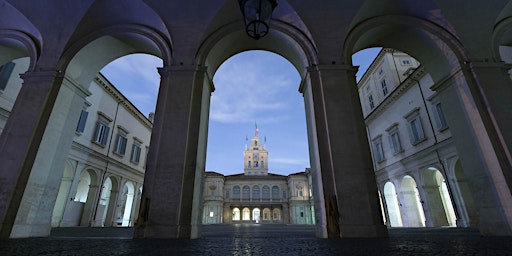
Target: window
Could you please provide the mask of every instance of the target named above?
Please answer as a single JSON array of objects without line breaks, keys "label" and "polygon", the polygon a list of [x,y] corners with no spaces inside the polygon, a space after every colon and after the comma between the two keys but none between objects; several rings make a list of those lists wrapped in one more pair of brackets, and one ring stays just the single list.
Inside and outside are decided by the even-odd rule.
[{"label": "window", "polygon": [[238,186],[234,186],[233,189],[233,199],[240,199],[240,187]]},{"label": "window", "polygon": [[112,122],[112,119],[108,117],[108,116],[101,112],[98,112],[98,119],[96,124],[96,128],[94,133],[93,142],[99,145],[104,147],[107,143],[107,142],[109,135],[110,128],[108,123]]},{"label": "window", "polygon": [[256,185],[254,187],[253,185],[252,192],[252,199],[255,200],[260,200],[260,187]]},{"label": "window", "polygon": [[115,143],[114,147],[113,152],[120,155],[124,155],[126,150],[127,141],[126,134],[128,133],[121,128],[119,128],[118,133],[116,137]]},{"label": "window", "polygon": [[1,66],[0,67],[0,90],[5,90],[6,87],[13,70],[15,66],[15,63],[13,62],[9,62],[5,64]]},{"label": "window", "polygon": [[132,146],[131,154],[130,159],[131,162],[135,163],[139,163],[140,159],[141,150],[141,146],[142,142],[136,138],[134,138],[134,143]]},{"label": "window", "polygon": [[105,146],[106,145],[109,133],[110,127],[108,127],[108,125],[100,121],[98,121],[96,125],[96,129],[94,137],[94,142],[100,144],[101,146]]},{"label": "window", "polygon": [[229,199],[230,193],[229,195],[229,190],[227,190],[226,193],[226,199]]},{"label": "window", "polygon": [[384,157],[384,153],[382,143],[382,138],[381,135],[377,136],[378,137],[372,140],[374,157],[376,162],[381,162],[385,159]]},{"label": "window", "polygon": [[395,131],[389,135],[389,139],[391,147],[392,150],[394,154],[400,153],[402,150],[399,137],[398,131]]},{"label": "window", "polygon": [[243,186],[242,191],[242,198],[243,200],[247,200],[247,202],[250,198],[250,187],[246,185],[247,186]]},{"label": "window", "polygon": [[402,59],[404,60],[401,60],[402,65],[411,65],[411,64],[410,60],[406,59]]},{"label": "window", "polygon": [[262,187],[262,199],[265,200],[270,200],[270,189],[269,187],[265,185],[265,186]]},{"label": "window", "polygon": [[379,75],[383,75],[383,69],[381,68],[378,72]]},{"label": "window", "polygon": [[251,161],[249,159],[248,163],[248,167],[251,167]]},{"label": "window", "polygon": [[283,191],[283,199],[287,199],[286,194],[287,194],[286,191]]},{"label": "window", "polygon": [[279,200],[280,198],[280,190],[278,186],[273,186],[272,189],[272,199],[275,200]]},{"label": "window", "polygon": [[381,82],[381,86],[384,97],[385,96],[388,94],[388,89],[386,84],[386,80],[384,78]]},{"label": "window", "polygon": [[87,118],[88,116],[88,112],[84,110],[82,110],[80,116],[76,129],[76,132],[80,134],[84,132]]},{"label": "window", "polygon": [[261,161],[261,165],[260,165],[263,169],[264,165],[264,161]]},{"label": "window", "polygon": [[388,132],[389,143],[393,154],[396,154],[402,152],[402,149],[400,141],[399,134],[398,123],[395,123],[385,130]]},{"label": "window", "polygon": [[375,107],[373,97],[371,94],[368,96],[369,105],[372,110],[374,107]]},{"label": "window", "polygon": [[415,145],[425,140],[424,132],[423,131],[420,116],[419,108],[414,109],[404,116],[404,118],[406,118],[408,122],[407,126],[409,134],[410,141],[412,145]]},{"label": "window", "polygon": [[448,127],[446,119],[442,108],[441,103],[438,103],[434,105],[435,111],[435,119],[437,126],[438,130],[443,130],[447,128]]}]

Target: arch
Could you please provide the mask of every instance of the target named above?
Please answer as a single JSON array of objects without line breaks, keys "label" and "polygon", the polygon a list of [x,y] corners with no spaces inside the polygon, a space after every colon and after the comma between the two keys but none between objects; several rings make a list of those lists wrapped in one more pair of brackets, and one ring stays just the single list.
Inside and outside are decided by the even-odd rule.
[{"label": "arch", "polygon": [[76,82],[81,85],[88,85],[95,75],[108,63],[120,57],[135,53],[144,53],[153,55],[162,58],[164,66],[171,63],[171,52],[170,43],[156,31],[140,25],[128,24],[130,25],[118,25],[109,27],[93,32],[77,41],[68,47],[57,65],[60,70],[65,70],[65,74]]},{"label": "arch", "polygon": [[512,52],[512,3],[510,0],[497,18],[495,23],[491,40],[491,47],[494,60],[498,61],[503,61],[507,63],[512,63],[511,50]]},{"label": "arch", "polygon": [[280,198],[280,190],[279,186],[275,185],[273,186],[272,187],[272,200],[279,200]]},{"label": "arch", "polygon": [[438,169],[434,167],[428,167],[423,171],[424,179],[424,188],[428,202],[429,208],[430,213],[432,220],[434,226],[456,226],[456,219],[454,210],[451,198],[449,194],[445,179],[444,177]]},{"label": "arch", "polygon": [[244,209],[243,207],[242,214],[242,221],[250,221],[251,219],[251,212],[249,208],[245,207]]},{"label": "arch", "polygon": [[112,226],[114,223],[114,216],[117,203],[117,196],[119,192],[119,182],[118,177],[111,175],[107,175],[103,182],[101,189],[100,199],[97,206],[95,224],[97,226]]},{"label": "arch", "polygon": [[225,25],[214,31],[204,40],[196,54],[196,63],[200,66],[204,66],[208,67],[208,73],[211,78],[220,65],[230,57],[238,53],[249,50],[266,50],[280,55],[292,63],[302,78],[306,77],[306,67],[317,64],[318,60],[316,47],[309,37],[302,31],[290,24],[277,20],[272,20],[273,27],[265,37],[265,40],[256,41],[248,38],[239,23],[235,21]]},{"label": "arch", "polygon": [[242,188],[242,200],[248,201],[249,199],[250,201],[250,187],[248,185],[244,185]]},{"label": "arch", "polygon": [[[351,58],[352,54],[360,50],[371,47],[379,46],[396,49],[409,54],[420,61],[427,69],[435,81],[439,81],[460,68],[460,62],[468,60],[467,54],[459,39],[446,28],[430,21],[422,18],[405,15],[398,15],[386,14],[386,15],[371,17],[353,25],[347,34],[344,44],[344,55],[346,63],[351,63]],[[385,36],[398,31],[401,33],[393,33],[393,37]]]},{"label": "arch", "polygon": [[459,215],[461,215],[462,226],[477,227],[479,222],[479,218],[476,204],[474,200],[468,180],[464,172],[460,159],[457,159],[454,163],[452,168],[454,173],[455,181],[455,190],[458,195],[456,198],[461,202],[457,204]]},{"label": "arch", "polygon": [[123,189],[121,193],[120,202],[117,204],[121,207],[119,207],[116,219],[117,225],[120,226],[118,225],[125,227],[130,226],[134,223],[131,219],[132,208],[134,200],[135,192],[135,188],[133,182],[129,181],[128,181],[123,185]]},{"label": "arch", "polygon": [[262,199],[267,201],[270,200],[270,187],[266,185],[265,184],[262,188]]},{"label": "arch", "polygon": [[254,185],[252,189],[252,199],[255,200],[259,201],[261,197],[260,194],[260,187],[258,185]]},{"label": "arch", "polygon": [[2,19],[0,22],[0,65],[1,65],[11,60],[23,57],[30,57],[29,71],[35,70],[35,66],[39,58],[42,46],[42,36],[40,32],[26,16],[6,1],[3,1],[0,10],[0,16]]},{"label": "arch", "polygon": [[240,200],[241,196],[240,198],[240,186],[235,186],[233,187],[232,198],[235,200]]},{"label": "arch", "polygon": [[402,178],[400,189],[401,187],[402,205],[402,211],[403,215],[405,221],[404,226],[413,227],[425,227],[425,218],[422,203],[417,187],[416,183],[413,177],[407,175]]},{"label": "arch", "polygon": [[[56,227],[60,226],[60,223],[63,217],[65,208],[68,201],[69,201],[70,191],[74,176],[74,166],[72,162],[68,160],[66,163],[60,185],[56,200],[52,214],[51,226]],[[71,196],[71,200],[73,199]]]},{"label": "arch", "polygon": [[259,208],[254,208],[252,211],[252,221],[257,222],[255,223],[259,223],[261,218],[261,212]]},{"label": "arch", "polygon": [[384,188],[384,197],[386,205],[386,209],[388,214],[389,226],[392,227],[399,227],[403,226],[401,212],[398,200],[398,196],[396,192],[394,184],[389,181],[385,183]]},{"label": "arch", "polygon": [[271,210],[268,208],[264,208],[262,212],[262,221],[264,222],[268,222],[272,220]]},{"label": "arch", "polygon": [[272,211],[272,220],[275,222],[280,222],[281,220],[281,210],[278,208],[274,208]]},{"label": "arch", "polygon": [[238,208],[234,208],[232,211],[232,220],[235,221],[240,221],[241,219],[240,209]]}]

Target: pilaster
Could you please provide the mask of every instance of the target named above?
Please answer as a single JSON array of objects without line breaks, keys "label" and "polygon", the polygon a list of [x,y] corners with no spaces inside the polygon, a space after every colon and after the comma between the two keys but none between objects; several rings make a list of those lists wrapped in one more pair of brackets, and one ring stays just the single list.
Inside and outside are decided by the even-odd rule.
[{"label": "pilaster", "polygon": [[329,237],[372,237],[387,236],[387,231],[382,222],[378,198],[377,187],[360,104],[355,81],[355,68],[344,65],[327,65],[325,66],[316,66],[308,68],[311,81],[311,89],[312,93],[321,172],[328,232]]},{"label": "pilaster", "polygon": [[203,100],[209,96],[209,89],[203,88],[210,85],[205,82],[205,69],[194,66],[168,66],[159,70],[161,75],[161,82],[154,122],[140,212],[136,227],[135,237],[144,238],[194,238],[199,236],[202,210],[200,197],[202,196],[204,167],[200,167],[205,163],[198,164],[198,159],[204,156],[201,150],[205,150],[205,143],[200,143],[200,137],[206,142],[204,123],[204,108],[209,109],[209,104]]}]

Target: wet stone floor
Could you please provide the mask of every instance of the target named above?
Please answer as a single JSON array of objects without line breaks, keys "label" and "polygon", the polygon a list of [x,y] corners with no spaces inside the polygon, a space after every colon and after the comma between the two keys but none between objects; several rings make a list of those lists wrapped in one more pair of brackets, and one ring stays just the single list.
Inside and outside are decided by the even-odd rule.
[{"label": "wet stone floor", "polygon": [[321,255],[478,255],[512,255],[512,237],[483,237],[474,229],[445,228],[423,229],[390,229],[388,238],[359,239],[351,238],[321,239],[315,237],[313,226],[280,225],[238,224],[236,225],[213,225],[203,226],[203,238],[193,240],[183,239],[164,240],[160,239],[131,239],[132,228],[66,228],[54,229],[51,236],[47,238],[14,239],[0,240],[0,256],[15,255]]}]

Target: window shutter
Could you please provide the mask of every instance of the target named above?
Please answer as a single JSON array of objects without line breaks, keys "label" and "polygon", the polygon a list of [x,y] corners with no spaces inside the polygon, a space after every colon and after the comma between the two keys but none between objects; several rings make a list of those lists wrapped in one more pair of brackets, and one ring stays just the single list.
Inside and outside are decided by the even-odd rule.
[{"label": "window shutter", "polygon": [[85,128],[86,121],[88,116],[88,112],[83,110],[82,109],[80,116],[79,121],[77,125],[76,131],[81,133],[84,132]]},{"label": "window shutter", "polygon": [[104,133],[102,135],[101,139],[101,143],[102,145],[106,145],[107,144],[107,140],[109,136],[109,132],[110,128],[111,127],[105,126]]}]

